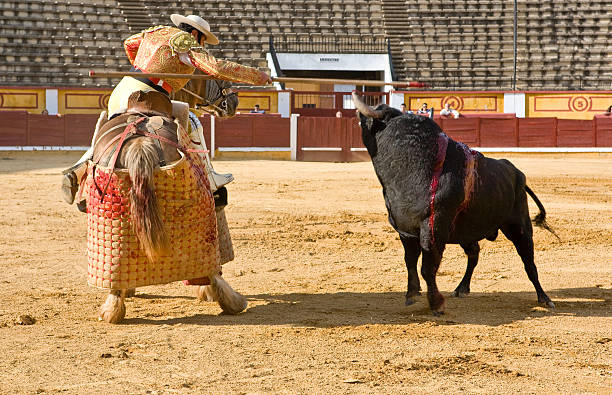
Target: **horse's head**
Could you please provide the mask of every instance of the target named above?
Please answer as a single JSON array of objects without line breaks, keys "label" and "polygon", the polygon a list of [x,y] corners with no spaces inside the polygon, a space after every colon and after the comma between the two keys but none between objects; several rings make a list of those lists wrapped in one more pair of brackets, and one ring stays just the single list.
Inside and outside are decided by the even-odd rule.
[{"label": "horse's head", "polygon": [[[212,80],[190,80],[182,91],[176,92],[173,99],[187,102],[190,108],[195,108],[200,109],[217,117],[224,118],[234,116],[238,103],[238,95],[231,87],[231,82],[223,80],[210,79]],[[186,90],[191,91],[204,99],[204,101],[191,94],[184,91]]]}]

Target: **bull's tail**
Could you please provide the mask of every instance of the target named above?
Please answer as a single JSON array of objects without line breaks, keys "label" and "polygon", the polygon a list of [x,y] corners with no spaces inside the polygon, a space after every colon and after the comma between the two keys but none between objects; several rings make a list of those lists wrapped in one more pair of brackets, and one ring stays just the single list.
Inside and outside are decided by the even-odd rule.
[{"label": "bull's tail", "polygon": [[536,204],[540,211],[533,219],[534,224],[537,226],[547,230],[553,234],[558,240],[561,240],[557,234],[548,224],[546,220],[546,212],[544,207],[534,192],[525,184],[525,191],[529,194]]},{"label": "bull's tail", "polygon": [[157,167],[159,162],[158,150],[153,140],[146,138],[137,138],[127,147],[123,165],[128,169],[132,184],[130,195],[131,217],[134,230],[148,258],[153,260],[163,252],[168,247],[168,239],[161,216],[154,188],[153,179],[154,171]]}]

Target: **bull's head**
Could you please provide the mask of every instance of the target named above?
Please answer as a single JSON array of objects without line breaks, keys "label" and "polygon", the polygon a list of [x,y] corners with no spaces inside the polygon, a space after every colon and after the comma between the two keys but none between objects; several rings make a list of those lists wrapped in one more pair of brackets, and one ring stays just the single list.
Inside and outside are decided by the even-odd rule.
[{"label": "bull's head", "polygon": [[372,158],[376,155],[377,149],[375,137],[376,133],[386,128],[387,122],[394,118],[403,115],[400,111],[385,104],[378,105],[375,109],[366,104],[359,96],[356,91],[352,91],[352,98],[357,110],[357,115],[360,120],[360,124],[362,129],[362,136],[363,142]]},{"label": "bull's head", "polygon": [[375,109],[367,105],[358,95],[357,91],[352,91],[352,98],[360,118],[378,119],[379,120],[386,123],[391,119],[403,115],[400,111],[391,107],[385,104],[378,105]]}]

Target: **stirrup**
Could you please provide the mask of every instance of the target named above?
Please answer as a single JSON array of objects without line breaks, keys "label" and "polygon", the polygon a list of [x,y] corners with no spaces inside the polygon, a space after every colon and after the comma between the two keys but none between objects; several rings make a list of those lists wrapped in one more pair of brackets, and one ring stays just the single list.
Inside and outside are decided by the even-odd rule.
[{"label": "stirrup", "polygon": [[61,185],[62,196],[65,201],[69,204],[73,203],[77,192],[79,187],[77,177],[74,172],[70,172],[63,174],[62,187]]},{"label": "stirrup", "polygon": [[233,175],[229,173],[225,174],[216,173],[213,169],[211,173],[216,189],[218,189],[229,183],[233,181],[234,179]]}]

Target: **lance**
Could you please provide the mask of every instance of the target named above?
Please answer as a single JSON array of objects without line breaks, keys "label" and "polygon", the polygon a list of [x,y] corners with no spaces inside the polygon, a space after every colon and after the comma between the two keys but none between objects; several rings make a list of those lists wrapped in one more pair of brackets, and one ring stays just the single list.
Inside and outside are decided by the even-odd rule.
[{"label": "lance", "polygon": [[[311,83],[334,84],[342,84],[362,86],[384,86],[388,85],[403,88],[423,88],[428,86],[427,83],[414,81],[403,82],[393,81],[389,82],[372,80],[327,79],[323,78],[277,77],[273,77],[271,82],[286,83]],[[132,72],[98,71],[90,70],[89,76],[95,78],[118,78],[127,76],[145,78],[174,79],[187,79],[202,80],[215,79],[214,76],[199,74],[154,73]]]}]

